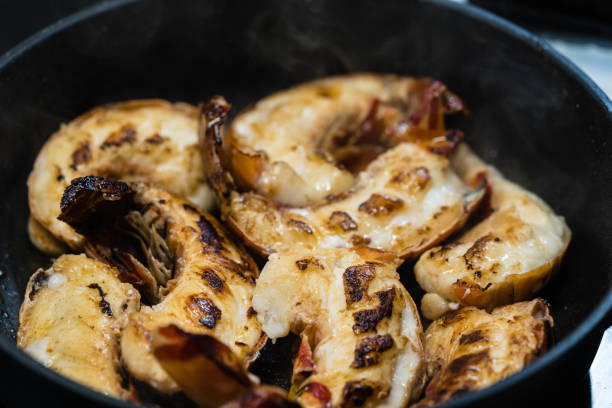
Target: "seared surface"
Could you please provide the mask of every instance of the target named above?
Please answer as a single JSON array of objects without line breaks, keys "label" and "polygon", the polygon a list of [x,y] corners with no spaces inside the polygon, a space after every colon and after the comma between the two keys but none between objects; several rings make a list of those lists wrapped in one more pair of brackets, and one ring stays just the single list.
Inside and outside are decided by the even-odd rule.
[{"label": "seared surface", "polygon": [[279,203],[297,206],[302,206],[320,203],[330,194],[337,195],[349,189],[356,182],[352,172],[360,170],[367,162],[401,139],[422,137],[430,130],[446,144],[442,115],[463,109],[461,101],[436,80],[363,73],[325,78],[306,83],[265,97],[237,116],[228,130],[228,145],[234,174],[244,190],[252,190]]},{"label": "seared surface", "polygon": [[379,156],[359,175],[356,185],[349,190],[320,204],[302,207],[294,207],[282,205],[255,192],[239,192],[230,171],[224,166],[221,132],[228,106],[223,99],[218,98],[205,105],[200,129],[202,142],[208,155],[209,175],[221,203],[222,212],[229,225],[252,247],[264,255],[296,248],[372,247],[396,253],[405,258],[414,257],[442,240],[464,224],[484,195],[484,188],[468,186],[454,173],[447,158],[443,155],[433,153],[426,147],[414,142],[403,142]]},{"label": "seared surface", "polygon": [[445,245],[433,248],[423,254],[415,266],[415,272],[418,282],[426,291],[441,296],[445,301],[491,309],[496,306],[529,299],[547,283],[558,267],[571,238],[571,233],[563,217],[556,215],[550,207],[534,194],[507,180],[494,168],[484,163],[466,146],[461,145],[451,159],[453,167],[466,182],[477,183],[484,178],[489,182],[490,190],[488,216],[468,231]]},{"label": "seared surface", "polygon": [[83,255],[62,255],[47,271],[40,269],[30,278],[20,313],[20,322],[17,345],[42,364],[74,380],[105,394],[119,398],[128,397],[128,391],[122,387],[119,358],[119,340],[122,330],[126,326],[129,314],[138,310],[140,296],[130,284],[119,282],[116,270],[104,263],[90,259]]},{"label": "seared surface", "polygon": [[541,299],[531,300],[497,308],[491,313],[472,307],[467,307],[446,314],[431,324],[425,332],[424,341],[428,378],[432,379],[426,389],[425,398],[412,407],[432,406],[452,399],[469,392],[479,390],[519,371],[546,351],[552,342],[551,331],[553,324],[546,302]]},{"label": "seared surface", "polygon": [[62,217],[87,238],[86,250],[90,255],[111,263],[122,271],[121,277],[134,283],[153,306],[142,306],[139,312],[131,314],[121,341],[122,359],[133,376],[163,392],[170,393],[178,391],[177,385],[160,366],[152,354],[151,333],[159,327],[172,324],[188,332],[209,334],[228,345],[235,354],[246,363],[261,346],[262,334],[260,326],[251,310],[251,299],[259,272],[257,266],[243,248],[233,243],[220,224],[211,216],[198,210],[188,202],[164,190],[142,183],[127,184],[94,177],[76,179],[67,189],[62,200]]},{"label": "seared surface", "polygon": [[321,249],[314,251],[298,250],[271,255],[259,278],[253,299],[253,306],[266,334],[273,339],[285,336],[291,331],[301,336],[301,344],[295,361],[290,395],[305,407],[341,406],[346,407],[403,407],[414,397],[420,393],[423,382],[423,354],[421,342],[422,329],[416,308],[411,298],[400,282],[395,270],[400,260],[391,254],[363,248],[359,249]]},{"label": "seared surface", "polygon": [[106,105],[96,108],[78,117],[62,127],[49,138],[38,155],[28,181],[28,195],[31,214],[37,222],[54,236],[74,249],[82,248],[83,238],[57,217],[60,213],[59,203],[64,190],[74,178],[91,175],[101,176],[130,181],[144,181],[158,184],[190,200],[203,209],[211,208],[214,202],[213,196],[205,180],[203,162],[197,147],[197,113],[193,106],[181,103],[172,104],[162,100],[139,100]]}]

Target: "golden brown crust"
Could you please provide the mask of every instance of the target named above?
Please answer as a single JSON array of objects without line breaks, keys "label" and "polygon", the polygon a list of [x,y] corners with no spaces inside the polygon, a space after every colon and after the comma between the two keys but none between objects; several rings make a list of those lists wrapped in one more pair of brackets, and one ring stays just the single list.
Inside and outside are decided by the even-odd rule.
[{"label": "golden brown crust", "polygon": [[302,340],[294,366],[290,396],[294,396],[301,405],[307,407],[341,406],[388,407],[403,407],[411,398],[420,393],[423,382],[423,374],[421,336],[422,330],[416,307],[394,271],[400,262],[396,255],[366,248],[353,249],[327,249],[291,251],[272,255],[263,270],[253,298],[253,305],[266,333],[273,339],[284,336],[290,331],[299,334]]},{"label": "golden brown crust", "polygon": [[446,314],[431,324],[425,333],[424,338],[428,376],[431,380],[425,391],[425,397],[412,407],[423,407],[437,405],[469,392],[479,390],[519,371],[546,352],[551,343],[551,329],[554,324],[546,303],[541,299],[496,308],[491,314],[471,306]]},{"label": "golden brown crust", "polygon": [[359,182],[350,190],[323,203],[307,207],[293,207],[280,204],[252,191],[240,193],[232,175],[225,166],[222,129],[229,105],[221,98],[217,97],[204,105],[200,126],[200,139],[208,167],[209,179],[218,195],[223,216],[229,226],[251,247],[265,256],[299,246],[306,248],[356,247],[367,246],[397,253],[404,258],[413,258],[463,225],[482,199],[486,190],[483,186],[472,188],[461,182],[450,169],[450,164],[444,156],[434,154],[414,143],[402,143],[381,155],[360,174]]},{"label": "golden brown crust", "polygon": [[60,212],[59,202],[65,187],[76,177],[95,175],[130,181],[144,181],[159,184],[192,201],[202,208],[210,208],[214,203],[214,198],[206,183],[203,165],[197,144],[197,111],[195,107],[181,103],[174,104],[161,100],[153,99],[109,104],[95,108],[64,125],[48,139],[38,155],[28,181],[28,198],[32,217],[45,229],[57,239],[64,242],[72,249],[82,249],[83,238],[64,223],[56,219]]},{"label": "golden brown crust", "polygon": [[551,208],[538,197],[504,178],[496,170],[482,162],[466,145],[459,147],[452,159],[453,166],[467,183],[481,182],[484,178],[488,183],[486,217],[453,241],[426,251],[415,265],[415,274],[418,282],[428,293],[437,294],[447,302],[480,307],[490,310],[496,306],[529,299],[547,284],[558,268],[571,239],[571,233],[563,218],[555,214]]},{"label": "golden brown crust", "polygon": [[130,391],[123,388],[119,355],[119,338],[127,322],[128,314],[139,309],[139,294],[131,285],[120,282],[114,269],[103,263],[88,258],[84,255],[63,255],[46,271],[41,269],[34,273],[29,281],[21,309],[17,345],[41,363],[57,372],[98,391],[117,398],[129,398]]},{"label": "golden brown crust", "polygon": [[153,306],[143,306],[139,312],[131,314],[121,340],[122,359],[133,376],[166,393],[177,392],[177,386],[158,364],[152,353],[150,333],[160,327],[172,324],[193,334],[209,334],[228,345],[239,358],[248,364],[262,345],[262,331],[256,317],[250,312],[252,295],[259,272],[253,260],[239,244],[234,244],[231,237],[216,219],[192,206],[189,202],[159,188],[141,183],[129,184],[110,181],[97,177],[86,177],[74,180],[66,191],[62,203],[62,218],[87,238],[89,253],[115,265],[125,279],[134,282]]}]

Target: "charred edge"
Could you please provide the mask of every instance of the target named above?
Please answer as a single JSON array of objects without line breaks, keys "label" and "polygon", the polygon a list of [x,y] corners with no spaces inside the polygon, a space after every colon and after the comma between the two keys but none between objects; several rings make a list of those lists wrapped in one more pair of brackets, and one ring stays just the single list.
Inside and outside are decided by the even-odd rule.
[{"label": "charred edge", "polygon": [[168,139],[167,138],[162,136],[158,133],[155,133],[155,134],[146,139],[145,138],[145,142],[152,144],[160,144],[164,142]]},{"label": "charred edge", "polygon": [[474,266],[474,261],[482,258],[483,254],[487,247],[487,244],[493,239],[491,234],[488,234],[477,239],[473,245],[467,250],[463,256],[466,266],[468,270],[473,270],[475,265]]},{"label": "charred edge", "polygon": [[210,329],[215,328],[217,321],[221,319],[222,312],[211,300],[202,296],[192,295],[187,302],[187,308],[196,318],[199,323]]},{"label": "charred edge", "polygon": [[32,283],[30,292],[28,296],[30,301],[34,300],[36,295],[39,290],[46,286],[49,277],[43,269],[39,269],[35,274],[32,279]]},{"label": "charred edge", "polygon": [[88,162],[91,158],[91,151],[89,142],[83,142],[78,149],[73,152],[71,156],[72,160],[72,164],[70,166],[73,170],[77,170],[77,169],[80,164],[84,164]]},{"label": "charred edge", "polygon": [[314,232],[313,231],[309,225],[305,222],[300,220],[297,220],[292,218],[288,220],[288,225],[294,228],[302,231],[308,234],[312,234]]},{"label": "charred edge", "polygon": [[223,164],[224,160],[223,141],[221,134],[230,106],[221,96],[214,96],[202,106],[199,124],[199,142],[204,153],[208,171],[208,178],[214,189],[221,203],[228,203],[231,196],[231,192],[237,190],[235,183],[230,173],[225,169]]},{"label": "charred edge", "polygon": [[356,407],[363,406],[366,401],[369,397],[373,395],[374,391],[373,387],[365,381],[361,380],[354,380],[346,383],[343,389],[342,398],[341,408],[351,408]]},{"label": "charred edge", "polygon": [[216,252],[223,248],[222,247],[222,240],[220,236],[214,227],[204,216],[200,216],[200,218],[197,224],[201,232],[200,238],[202,242],[213,248]]},{"label": "charred edge", "polygon": [[381,194],[375,193],[370,196],[368,200],[360,204],[358,208],[359,211],[364,212],[372,216],[386,215],[402,207],[403,205],[403,200],[396,198],[391,197]]},{"label": "charred edge", "polygon": [[156,357],[161,360],[189,360],[199,356],[202,356],[208,359],[219,369],[228,376],[244,387],[247,388],[253,385],[243,368],[243,364],[227,345],[209,335],[203,334],[189,334],[184,332],[174,325],[170,325],[158,329],[160,334],[172,341],[168,344],[155,348],[154,353]]},{"label": "charred edge", "polygon": [[73,179],[70,185],[66,187],[60,203],[60,209],[63,212],[79,198],[80,194],[87,192],[95,194],[100,194],[113,200],[120,197],[125,194],[131,192],[129,187],[125,182],[111,181],[107,180],[101,177],[91,176],[87,176]]},{"label": "charred edge", "polygon": [[388,334],[383,335],[378,335],[365,338],[359,343],[354,352],[354,359],[351,365],[352,368],[362,368],[377,365],[380,360],[380,353],[392,348],[394,343],[393,338]]},{"label": "charred edge", "polygon": [[328,226],[331,230],[339,226],[342,230],[347,231],[352,230],[356,230],[358,227],[357,223],[350,217],[350,215],[345,212],[339,211],[334,211],[329,218],[328,222]]},{"label": "charred edge", "polygon": [[136,130],[130,125],[124,125],[121,129],[110,134],[106,139],[100,146],[101,149],[104,150],[110,147],[118,147],[125,143],[132,144],[136,139]]},{"label": "charred edge", "polygon": [[249,318],[253,316],[256,316],[257,314],[256,310],[251,306],[247,311],[247,318]]},{"label": "charred edge", "polygon": [[224,287],[224,285],[223,280],[219,278],[219,277],[215,272],[215,271],[209,268],[203,271],[202,276],[202,277],[213,290],[218,291],[222,291]]},{"label": "charred edge", "polygon": [[352,328],[353,332],[356,334],[372,331],[376,331],[377,324],[385,318],[391,316],[393,307],[393,302],[396,296],[394,287],[384,291],[380,291],[375,293],[379,299],[379,305],[377,309],[369,309],[356,312],[353,315],[355,323]]},{"label": "charred edge", "polygon": [[113,317],[113,313],[110,305],[105,299],[105,294],[102,288],[96,283],[93,283],[89,285],[88,284],[88,288],[94,289],[98,291],[99,295],[101,298],[99,305],[100,308],[103,313],[110,317]]},{"label": "charred edge", "polygon": [[362,299],[364,292],[366,292],[369,286],[369,282],[375,277],[375,266],[371,264],[362,264],[348,267],[343,274],[344,288],[347,305],[348,306]]},{"label": "charred edge", "polygon": [[324,269],[323,265],[319,262],[319,260],[313,257],[309,258],[307,258],[301,259],[296,261],[296,265],[298,269],[302,271],[306,270],[309,266],[315,267],[319,269]]},{"label": "charred edge", "polygon": [[68,224],[79,233],[92,238],[110,225],[120,217],[124,216],[137,207],[134,201],[134,193],[127,184],[122,182],[108,181],[100,177],[89,176],[74,179],[65,190],[60,203],[61,212],[57,219]]},{"label": "charred edge", "polygon": [[459,339],[459,343],[460,345],[471,344],[479,341],[484,340],[486,341],[487,339],[484,335],[481,330],[475,330],[475,331],[465,334],[461,335]]}]

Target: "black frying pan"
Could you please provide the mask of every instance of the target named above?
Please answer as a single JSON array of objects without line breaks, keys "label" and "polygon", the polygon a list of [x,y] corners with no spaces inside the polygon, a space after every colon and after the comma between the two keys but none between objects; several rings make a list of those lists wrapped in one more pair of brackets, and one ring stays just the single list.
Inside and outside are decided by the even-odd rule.
[{"label": "black frying pan", "polygon": [[[604,329],[606,313],[612,308],[612,147],[612,104],[582,72],[538,39],[515,26],[477,8],[445,2],[373,1],[190,1],[139,1],[119,0],[86,9],[43,30],[0,58],[0,220],[0,310],[0,344],[4,381],[0,397],[9,406],[85,404],[89,406],[129,406],[77,385],[37,364],[14,346],[20,305],[28,277],[37,267],[49,265],[50,260],[35,250],[27,239],[26,177],[43,142],[62,123],[103,102],[135,98],[156,97],[197,102],[211,93],[221,93],[238,109],[272,91],[316,77],[354,71],[373,71],[432,76],[440,79],[466,100],[472,114],[457,123],[475,149],[512,179],[537,193],[568,219],[574,237],[560,272],[541,295],[552,303],[558,345],[522,372],[485,390],[462,397],[447,406],[498,405],[545,402],[549,396],[573,392],[572,384],[584,378]],[[290,374],[282,369],[291,356],[283,349],[268,348],[257,368],[266,380],[282,384]],[[407,266],[402,277],[416,298],[420,297]]]}]

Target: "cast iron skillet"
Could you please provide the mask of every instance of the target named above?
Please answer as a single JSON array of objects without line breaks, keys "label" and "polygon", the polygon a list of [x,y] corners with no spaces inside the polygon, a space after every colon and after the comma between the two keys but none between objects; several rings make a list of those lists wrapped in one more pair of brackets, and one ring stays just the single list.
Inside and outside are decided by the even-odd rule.
[{"label": "cast iron skillet", "polygon": [[[549,396],[572,392],[571,384],[585,376],[604,328],[606,314],[612,307],[612,216],[612,104],[584,74],[540,40],[508,22],[476,8],[447,2],[371,1],[204,1],[118,0],[88,8],[47,27],[0,58],[0,221],[0,308],[2,314],[0,344],[4,382],[1,397],[8,406],[63,405],[75,403],[102,406],[126,407],[130,405],[95,393],[40,366],[14,346],[20,306],[28,277],[37,267],[49,265],[50,260],[31,247],[26,234],[27,205],[25,181],[42,143],[60,124],[101,103],[132,98],[159,97],[196,103],[211,93],[224,94],[237,110],[274,90],[320,76],[357,71],[371,71],[439,77],[467,102],[472,115],[454,124],[465,131],[467,139],[484,158],[494,163],[509,177],[538,194],[566,217],[574,235],[561,270],[542,295],[552,303],[558,343],[550,352],[519,374],[480,392],[466,395],[446,406],[503,405],[545,402]],[[267,381],[287,383],[289,355],[283,350],[268,347],[257,369]],[[407,265],[403,278],[416,300],[421,298]]]}]

